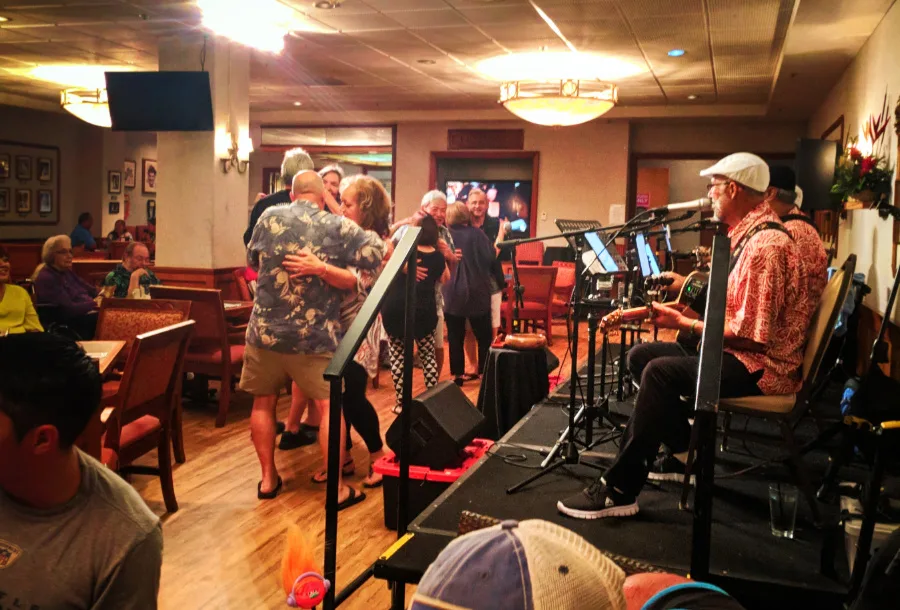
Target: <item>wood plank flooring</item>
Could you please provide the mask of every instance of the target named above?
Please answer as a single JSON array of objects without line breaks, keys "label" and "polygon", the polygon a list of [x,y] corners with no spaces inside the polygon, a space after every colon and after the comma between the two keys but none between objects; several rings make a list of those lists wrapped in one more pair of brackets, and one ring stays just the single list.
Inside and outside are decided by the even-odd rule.
[{"label": "wood plank flooring", "polygon": [[[285,528],[290,523],[299,523],[318,543],[318,557],[322,557],[324,529],[324,485],[313,484],[309,478],[322,464],[317,444],[288,452],[276,451],[276,461],[286,487],[276,500],[259,502],[255,494],[260,469],[249,436],[250,396],[240,392],[235,394],[225,428],[215,429],[213,406],[186,408],[184,426],[187,463],[175,466],[174,476],[179,512],[166,515],[157,478],[134,476],[132,483],[154,512],[162,517],[165,547],[159,607],[163,610],[215,608],[221,610],[285,608],[285,599],[280,582],[280,566]],[[339,523],[337,584],[339,589],[372,563],[397,537],[384,527],[382,490],[366,490],[367,500],[341,513]],[[391,596],[383,581],[371,580],[340,607],[373,610],[389,608]],[[393,419],[393,390],[389,371],[382,370],[380,389],[369,389],[369,398],[379,413],[383,434]],[[353,453],[358,474],[346,480],[359,489],[368,468],[368,453],[355,431]],[[567,349],[564,324],[555,324],[553,351],[561,359]],[[468,382],[463,389],[473,402],[477,401],[478,382]],[[290,397],[280,399],[278,410],[280,420],[286,418]],[[420,369],[415,370],[414,395],[424,390]],[[145,457],[140,463],[155,464],[154,454]],[[563,376],[568,377],[570,364],[564,364]],[[441,379],[449,375],[446,362]],[[586,335],[586,325],[582,325],[582,341]]]}]

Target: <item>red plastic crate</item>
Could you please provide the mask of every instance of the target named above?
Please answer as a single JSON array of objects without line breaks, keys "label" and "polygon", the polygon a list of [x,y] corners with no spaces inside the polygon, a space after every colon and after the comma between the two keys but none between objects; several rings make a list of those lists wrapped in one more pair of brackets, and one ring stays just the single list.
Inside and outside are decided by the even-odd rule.
[{"label": "red plastic crate", "polygon": [[[463,451],[464,456],[456,467],[439,470],[432,470],[424,466],[409,465],[409,477],[413,480],[446,483],[453,483],[493,447],[494,441],[487,439],[475,439]],[[393,453],[388,453],[373,464],[373,471],[385,476],[399,478],[399,462]]]}]

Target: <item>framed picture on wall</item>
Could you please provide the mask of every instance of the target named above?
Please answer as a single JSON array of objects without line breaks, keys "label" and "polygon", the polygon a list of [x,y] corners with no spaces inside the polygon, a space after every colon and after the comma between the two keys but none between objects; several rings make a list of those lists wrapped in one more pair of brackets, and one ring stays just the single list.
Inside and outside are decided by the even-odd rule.
[{"label": "framed picture on wall", "polygon": [[111,201],[108,205],[109,215],[118,215],[120,210],[120,205],[118,201]]},{"label": "framed picture on wall", "polygon": [[10,176],[10,155],[6,154],[0,154],[0,179],[8,179]]},{"label": "framed picture on wall", "polygon": [[49,190],[39,190],[37,194],[38,200],[38,211],[40,215],[48,215],[52,213],[53,209],[53,193]]},{"label": "framed picture on wall", "polygon": [[37,168],[38,180],[41,182],[51,182],[53,177],[52,166],[52,160],[48,158],[39,158],[37,161]]},{"label": "framed picture on wall", "polygon": [[123,168],[123,183],[125,188],[135,188],[136,184],[136,162],[133,160],[125,160]]},{"label": "framed picture on wall", "polygon": [[16,157],[16,178],[19,180],[32,180],[32,157],[21,155]]},{"label": "framed picture on wall", "polygon": [[118,194],[122,192],[122,173],[118,171],[108,171],[108,192],[111,194]]},{"label": "framed picture on wall", "polygon": [[7,214],[10,210],[10,193],[9,189],[2,188],[4,189],[0,189],[0,214]]},{"label": "framed picture on wall", "polygon": [[147,219],[149,223],[155,224],[156,216],[156,201],[151,199],[147,201]]},{"label": "framed picture on wall", "polygon": [[157,184],[156,186],[158,168],[157,167],[157,161],[150,159],[142,159],[142,193],[147,194],[156,194],[157,190]]},{"label": "framed picture on wall", "polygon": [[18,189],[16,192],[16,212],[25,215],[30,213],[32,209],[31,194],[31,190],[27,189]]}]

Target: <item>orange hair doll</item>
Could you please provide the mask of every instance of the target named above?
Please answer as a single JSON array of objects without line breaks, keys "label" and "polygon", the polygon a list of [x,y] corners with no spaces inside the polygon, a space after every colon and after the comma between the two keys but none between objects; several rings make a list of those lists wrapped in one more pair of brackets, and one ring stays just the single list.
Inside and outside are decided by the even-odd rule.
[{"label": "orange hair doll", "polygon": [[331,587],[331,583],[322,576],[317,567],[314,557],[313,545],[309,539],[296,524],[288,525],[286,546],[282,562],[282,582],[284,590],[287,595],[287,605],[295,608],[311,609],[322,603],[325,595]]}]

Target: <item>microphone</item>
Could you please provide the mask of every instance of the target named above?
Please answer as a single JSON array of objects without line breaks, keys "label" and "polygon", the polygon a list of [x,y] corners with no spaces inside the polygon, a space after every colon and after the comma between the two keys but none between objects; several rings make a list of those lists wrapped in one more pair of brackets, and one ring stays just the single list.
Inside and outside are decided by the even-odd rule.
[{"label": "microphone", "polygon": [[681,211],[696,211],[710,209],[712,208],[712,202],[710,198],[702,198],[686,202],[682,202],[671,204],[657,208],[653,208],[653,211],[658,213],[665,214]]}]

